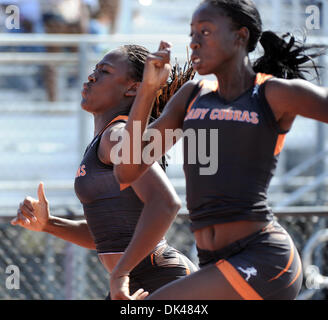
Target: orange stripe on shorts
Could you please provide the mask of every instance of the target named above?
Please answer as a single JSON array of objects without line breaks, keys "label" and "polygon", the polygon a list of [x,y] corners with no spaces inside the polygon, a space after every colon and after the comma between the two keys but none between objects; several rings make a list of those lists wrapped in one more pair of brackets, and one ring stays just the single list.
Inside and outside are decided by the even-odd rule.
[{"label": "orange stripe on shorts", "polygon": [[294,246],[290,237],[288,237],[290,244],[291,247],[289,259],[285,267],[281,272],[271,279],[268,281],[270,282],[277,279],[282,276],[282,275],[288,271],[292,264],[294,257]]},{"label": "orange stripe on shorts", "polygon": [[237,293],[245,300],[263,300],[263,299],[247,282],[231,264],[227,261],[223,259],[220,259],[216,264],[217,267]]}]

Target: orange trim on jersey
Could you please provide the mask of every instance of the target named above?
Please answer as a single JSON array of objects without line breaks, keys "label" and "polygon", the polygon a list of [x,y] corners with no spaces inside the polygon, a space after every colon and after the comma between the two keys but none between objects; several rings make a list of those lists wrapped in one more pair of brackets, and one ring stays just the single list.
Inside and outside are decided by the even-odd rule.
[{"label": "orange trim on jersey", "polygon": [[98,135],[102,134],[110,125],[117,121],[122,120],[128,120],[128,116],[124,115],[121,115],[116,117],[108,123],[99,133]]},{"label": "orange trim on jersey", "polygon": [[274,152],[274,156],[278,155],[279,154],[280,154],[283,149],[286,137],[286,134],[280,134],[278,137],[275,148]]},{"label": "orange trim on jersey", "polygon": [[270,282],[277,279],[282,276],[282,275],[288,271],[293,261],[294,257],[294,246],[290,238],[289,239],[291,249],[289,259],[285,268],[276,276],[269,280],[269,282]]},{"label": "orange trim on jersey", "polygon": [[120,191],[122,191],[129,187],[131,185],[129,184],[120,184]]},{"label": "orange trim on jersey", "polygon": [[268,80],[274,76],[263,73],[258,73],[256,74],[255,85],[260,85],[267,81]]},{"label": "orange trim on jersey", "polygon": [[220,259],[216,264],[217,267],[237,293],[245,300],[263,300],[263,299],[247,282],[231,264],[227,261],[223,259]]},{"label": "orange trim on jersey", "polygon": [[[200,92],[203,87],[206,88],[210,89],[215,92],[215,91],[219,90],[219,83],[216,79],[216,81],[212,81],[205,79],[203,79],[199,84],[201,88],[200,89],[198,93],[193,100],[192,100],[187,109],[186,113],[187,115],[193,105],[200,94]],[[268,74],[262,73],[257,73],[256,76],[254,83],[256,85],[260,85],[267,81],[268,80],[274,76]]]},{"label": "orange trim on jersey", "polygon": [[200,90],[199,92],[191,102],[188,107],[186,113],[187,114],[188,114],[192,106],[198,97],[200,93]]},{"label": "orange trim on jersey", "polygon": [[201,87],[198,93],[197,94],[190,103],[187,109],[186,114],[187,115],[193,105],[200,94],[202,86],[203,86],[204,81],[201,81],[200,83],[200,87]]},{"label": "orange trim on jersey", "polygon": [[193,105],[198,97],[199,97],[202,88],[208,88],[215,92],[216,91],[218,90],[219,86],[219,85],[218,81],[211,81],[204,79],[205,80],[201,80],[199,84],[200,88],[199,92],[197,94],[190,103],[187,109],[186,114],[187,115]]},{"label": "orange trim on jersey", "polygon": [[120,120],[128,120],[128,116],[124,115],[121,115],[114,118],[114,119],[110,121],[107,127],[111,125],[113,123]]},{"label": "orange trim on jersey", "polygon": [[[274,156],[280,154],[284,146],[286,135],[287,134],[280,134],[278,137],[275,148],[274,152]],[[260,85],[267,81],[268,80],[274,76],[268,74],[262,73],[258,73],[256,74],[255,85]]]}]

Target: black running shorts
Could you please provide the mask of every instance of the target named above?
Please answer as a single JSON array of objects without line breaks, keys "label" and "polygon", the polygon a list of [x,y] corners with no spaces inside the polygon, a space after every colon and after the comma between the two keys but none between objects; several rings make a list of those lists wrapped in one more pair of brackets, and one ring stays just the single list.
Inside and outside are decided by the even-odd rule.
[{"label": "black running shorts", "polygon": [[301,288],[303,278],[301,261],[296,248],[291,238],[284,228],[274,221],[261,230],[225,247],[217,251],[211,251],[203,250],[198,248],[198,254],[200,267],[213,263],[220,271],[235,290],[243,299],[250,300],[287,300],[296,298]]}]

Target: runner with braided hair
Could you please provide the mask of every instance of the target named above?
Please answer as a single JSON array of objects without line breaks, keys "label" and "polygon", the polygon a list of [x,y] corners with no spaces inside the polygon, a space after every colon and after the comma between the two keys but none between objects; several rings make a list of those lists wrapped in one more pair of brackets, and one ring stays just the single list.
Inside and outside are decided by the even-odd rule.
[{"label": "runner with braided hair", "polygon": [[[132,255],[140,257],[139,262],[131,268],[130,282],[125,282],[125,291],[128,295],[136,293],[135,297],[142,297],[167,283],[192,273],[196,268],[190,260],[176,249],[168,245],[164,237],[167,230],[173,221],[180,206],[180,200],[164,172],[157,162],[139,179],[131,184],[119,184],[114,177],[111,150],[116,144],[112,136],[123,130],[142,78],[144,65],[149,52],[146,48],[136,45],[126,45],[108,53],[98,64],[83,86],[81,107],[94,116],[94,138],[88,146],[76,174],[75,183],[75,191],[83,206],[85,220],[75,221],[50,215],[49,203],[45,195],[43,183],[40,183],[38,190],[38,200],[28,197],[20,204],[16,217],[11,223],[35,231],[46,232],[86,248],[96,250],[101,261],[110,274],[119,260],[124,256],[127,247],[133,248]],[[160,100],[170,98],[166,96],[155,102],[152,118],[157,118],[165,105]],[[107,299],[122,298],[122,293],[114,286],[110,286],[111,293]],[[190,71],[188,75],[189,80],[193,75]],[[144,235],[148,240],[144,244]],[[184,81],[181,77],[177,76],[179,80]],[[173,82],[168,81],[167,87]],[[115,275],[110,276],[111,281]]]}]

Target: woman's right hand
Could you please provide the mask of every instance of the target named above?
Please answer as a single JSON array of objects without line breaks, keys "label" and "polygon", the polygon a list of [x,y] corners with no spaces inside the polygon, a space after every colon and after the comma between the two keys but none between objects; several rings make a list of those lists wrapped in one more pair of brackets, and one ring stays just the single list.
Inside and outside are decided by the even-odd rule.
[{"label": "woman's right hand", "polygon": [[20,226],[33,231],[39,231],[39,232],[43,231],[48,222],[50,216],[49,209],[49,204],[44,192],[44,186],[42,182],[38,185],[38,200],[31,197],[26,197],[23,202],[21,202],[17,211],[17,215],[11,222],[12,225],[20,225]]},{"label": "woman's right hand", "polygon": [[146,85],[148,89],[152,89],[152,88],[156,91],[160,89],[166,82],[169,76],[171,70],[170,59],[170,54],[171,44],[167,42],[161,41],[158,51],[149,55],[148,55],[144,70],[142,83]]}]

